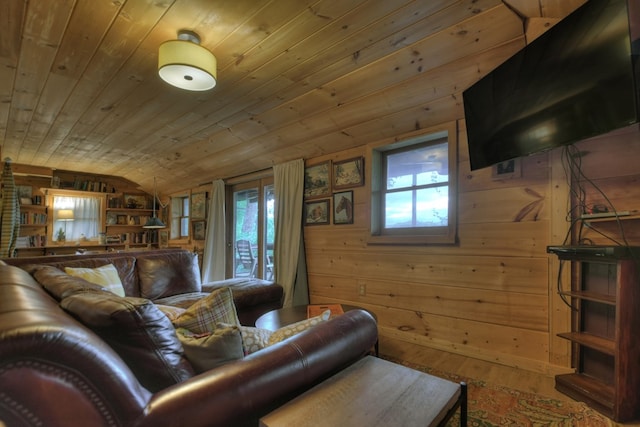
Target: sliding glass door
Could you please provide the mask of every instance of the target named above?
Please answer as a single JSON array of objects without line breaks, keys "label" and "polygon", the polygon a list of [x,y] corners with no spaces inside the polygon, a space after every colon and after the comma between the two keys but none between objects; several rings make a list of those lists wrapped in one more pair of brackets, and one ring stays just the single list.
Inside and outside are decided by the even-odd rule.
[{"label": "sliding glass door", "polygon": [[248,277],[261,278],[269,280],[273,279],[274,209],[274,198],[273,181],[271,177],[233,185],[228,187],[227,206],[231,207],[227,212],[227,224],[232,224],[227,240],[227,261],[228,277]]}]

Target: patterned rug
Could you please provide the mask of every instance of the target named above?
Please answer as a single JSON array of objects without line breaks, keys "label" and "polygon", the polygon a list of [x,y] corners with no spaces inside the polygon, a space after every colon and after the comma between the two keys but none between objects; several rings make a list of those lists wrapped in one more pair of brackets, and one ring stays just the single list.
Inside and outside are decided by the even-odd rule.
[{"label": "patterned rug", "polygon": [[[490,385],[483,381],[461,377],[457,375],[439,371],[431,368],[386,357],[390,361],[436,376],[456,382],[465,381],[468,386],[468,426],[473,427],[513,426],[524,427],[611,427],[617,424],[600,414],[583,403],[570,400],[565,401],[494,385]],[[457,413],[454,418],[448,422],[447,427],[459,426],[459,417]]]}]

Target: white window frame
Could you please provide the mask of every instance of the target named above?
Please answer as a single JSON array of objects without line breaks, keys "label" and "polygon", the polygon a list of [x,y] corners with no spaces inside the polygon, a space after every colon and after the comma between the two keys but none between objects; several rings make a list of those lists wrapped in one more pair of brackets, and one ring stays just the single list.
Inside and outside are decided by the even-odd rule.
[{"label": "white window frame", "polygon": [[[446,124],[405,135],[400,137],[370,145],[367,153],[371,186],[371,215],[370,234],[367,243],[373,245],[379,244],[402,245],[457,244],[457,176],[458,172],[457,163],[458,139],[457,127],[455,121]],[[383,154],[391,150],[404,149],[413,145],[420,145],[433,141],[439,141],[446,137],[448,145],[448,166],[449,170],[448,183],[448,222],[447,226],[394,229],[383,229],[384,202],[385,174],[383,170]]]}]

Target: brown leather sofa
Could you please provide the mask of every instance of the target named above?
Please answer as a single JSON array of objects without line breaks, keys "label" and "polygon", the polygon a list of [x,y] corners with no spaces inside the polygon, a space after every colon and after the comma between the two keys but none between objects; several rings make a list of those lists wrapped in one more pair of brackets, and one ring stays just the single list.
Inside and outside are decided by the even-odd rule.
[{"label": "brown leather sofa", "polygon": [[365,355],[377,341],[376,321],[365,311],[353,310],[279,343],[242,358],[194,376],[188,375],[177,383],[153,392],[144,387],[127,362],[104,340],[61,308],[60,304],[27,272],[29,268],[24,264],[25,269],[0,264],[0,419],[7,427],[34,426],[235,426],[256,425],[260,417]]},{"label": "brown leather sofa", "polygon": [[3,258],[7,264],[18,266],[30,272],[38,265],[50,265],[62,269],[69,267],[94,268],[111,263],[116,267],[127,296],[147,298],[156,303],[186,308],[215,289],[228,286],[232,290],[240,324],[253,326],[259,316],[271,310],[281,308],[283,300],[283,289],[278,283],[254,278],[237,278],[207,283],[202,283],[197,255],[187,250],[175,248],[158,250],[97,253],[88,253],[80,255],[58,255],[42,257]]}]

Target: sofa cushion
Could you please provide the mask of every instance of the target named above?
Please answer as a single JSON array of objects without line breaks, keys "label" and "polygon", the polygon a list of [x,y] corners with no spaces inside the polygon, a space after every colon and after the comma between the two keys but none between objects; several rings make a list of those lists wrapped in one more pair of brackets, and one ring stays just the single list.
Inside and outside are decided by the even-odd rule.
[{"label": "sofa cushion", "polygon": [[34,266],[30,269],[33,276],[48,293],[52,295],[55,299],[59,301],[76,293],[93,291],[96,292],[108,292],[105,288],[99,285],[87,281],[81,278],[70,276],[56,267],[45,265]]},{"label": "sofa cushion", "polygon": [[277,343],[293,336],[319,324],[328,321],[331,314],[331,310],[325,310],[322,314],[283,327],[272,333],[268,340],[267,346],[273,345]]},{"label": "sofa cushion", "polygon": [[221,288],[211,293],[191,306],[181,315],[172,322],[176,328],[184,328],[196,334],[206,334],[214,331],[218,323],[224,323],[235,326],[239,326],[236,310],[233,301],[233,296],[229,288]]},{"label": "sofa cushion", "polygon": [[108,343],[120,356],[134,373],[142,385],[150,391],[155,392],[194,376],[194,370],[185,357],[183,348],[169,319],[149,300],[132,297],[121,297],[105,292],[83,292],[62,299],[61,307],[71,313]]},{"label": "sofa cushion", "polygon": [[166,253],[153,255],[153,251],[149,251],[149,255],[139,255],[136,262],[140,288],[140,297],[147,298],[153,300],[177,294],[201,291],[201,282],[200,273],[197,255],[195,253],[184,251],[176,253]]},{"label": "sofa cushion", "polygon": [[234,360],[240,359],[244,356],[242,336],[238,326],[233,325],[225,326],[218,324],[213,332],[205,334],[196,334],[183,328],[178,328],[176,331],[185,351],[185,355],[193,367],[196,373],[200,373]]},{"label": "sofa cushion", "polygon": [[251,354],[263,349],[268,346],[269,339],[273,332],[273,331],[256,327],[244,326],[240,326],[243,343],[243,347],[245,355]]},{"label": "sofa cushion", "polygon": [[94,283],[103,287],[109,291],[124,298],[125,292],[117,271],[113,263],[95,268],[81,268],[65,267],[64,272],[72,276],[83,278],[89,282]]},{"label": "sofa cushion", "polygon": [[327,310],[320,315],[285,326],[275,331],[255,327],[241,326],[240,327],[245,355],[249,355],[293,336],[330,319],[331,311]]},{"label": "sofa cushion", "polygon": [[53,260],[49,261],[47,257],[42,257],[42,263],[26,265],[20,267],[33,275],[35,270],[45,265],[55,267],[62,271],[67,267],[76,268],[95,268],[110,264],[114,265],[127,296],[140,296],[137,276],[135,268],[135,257],[128,256],[112,257],[105,253],[104,257],[96,258],[92,258],[80,256],[74,260]]}]

